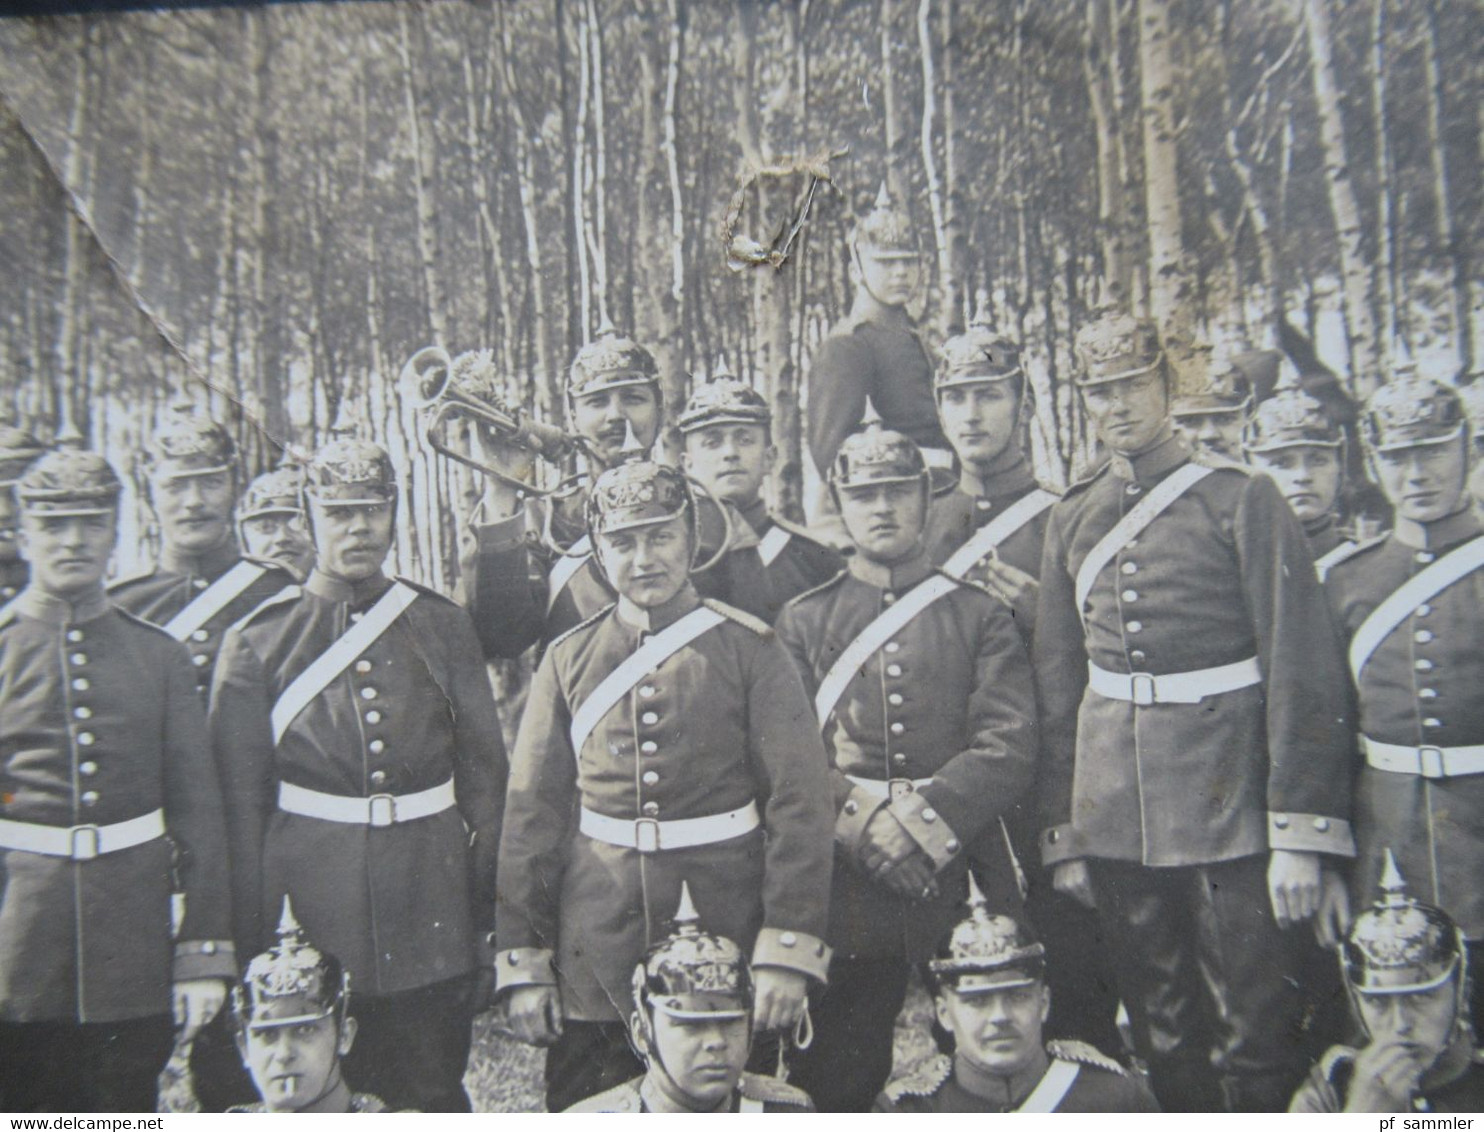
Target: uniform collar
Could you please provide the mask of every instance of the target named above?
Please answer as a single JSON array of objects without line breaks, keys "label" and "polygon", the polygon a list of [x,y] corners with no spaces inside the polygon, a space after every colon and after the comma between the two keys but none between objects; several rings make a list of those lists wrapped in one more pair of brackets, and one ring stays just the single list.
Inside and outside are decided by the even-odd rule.
[{"label": "uniform collar", "polygon": [[[650,1077],[647,1073],[638,1083],[637,1088],[642,1111],[649,1113],[672,1113],[677,1111],[675,1105],[667,1100],[659,1088],[651,1082]],[[735,1107],[739,1091],[735,1088],[730,1097],[714,1111],[719,1112],[731,1111]],[[685,1109],[679,1111],[699,1112],[699,1110]]]},{"label": "uniform collar", "polygon": [[234,537],[229,536],[220,546],[198,554],[184,552],[167,545],[161,548],[159,567],[163,570],[192,577],[216,578],[240,560],[241,552]]},{"label": "uniform collar", "polygon": [[1176,468],[1189,461],[1191,455],[1178,436],[1172,435],[1148,449],[1131,457],[1113,453],[1110,457],[1108,466],[1115,476],[1147,486],[1161,479]]},{"label": "uniform collar", "polygon": [[885,326],[895,326],[907,331],[915,331],[915,325],[904,306],[887,305],[875,298],[862,283],[858,288],[852,304],[849,321],[856,324],[867,322]]},{"label": "uniform collar", "polygon": [[1335,527],[1337,521],[1333,512],[1326,512],[1325,514],[1315,519],[1304,521],[1302,525],[1305,534],[1310,541],[1314,540],[1325,534]]},{"label": "uniform collar", "polygon": [[773,524],[768,512],[766,501],[761,496],[744,508],[735,508],[739,514],[757,535],[764,533],[768,527]]},{"label": "uniform collar", "polygon": [[657,633],[693,610],[700,604],[700,600],[692,584],[688,580],[678,594],[663,605],[650,608],[641,608],[624,596],[619,596],[616,609],[617,618],[627,626],[643,633]]},{"label": "uniform collar", "polygon": [[54,627],[87,622],[105,614],[110,608],[105,592],[101,586],[73,601],[51,594],[34,585],[30,585],[14,599],[13,608],[21,614]]},{"label": "uniform collar", "polygon": [[1042,1059],[1025,1072],[1007,1076],[992,1073],[973,1064],[961,1056],[954,1056],[953,1079],[965,1092],[995,1105],[1003,1112],[1013,1111],[1029,1097],[1050,1067],[1049,1057]]},{"label": "uniform collar", "polygon": [[918,549],[906,558],[893,564],[882,563],[868,558],[858,551],[847,559],[847,567],[852,576],[868,585],[884,590],[898,592],[914,586],[930,575],[934,568],[925,547],[920,543]]},{"label": "uniform collar", "polygon": [[1417,549],[1433,550],[1450,548],[1484,532],[1484,519],[1469,505],[1451,515],[1430,523],[1423,524],[1397,516],[1392,537],[1402,545]]},{"label": "uniform collar", "polygon": [[345,603],[353,607],[365,606],[377,599],[391,586],[391,580],[380,571],[367,579],[354,583],[331,577],[317,568],[312,571],[303,588],[307,592],[331,603]]},{"label": "uniform collar", "polygon": [[958,490],[973,498],[1000,498],[1031,489],[1038,484],[1027,460],[1017,447],[1012,446],[1006,459],[981,471],[974,469],[965,463],[961,469]]}]

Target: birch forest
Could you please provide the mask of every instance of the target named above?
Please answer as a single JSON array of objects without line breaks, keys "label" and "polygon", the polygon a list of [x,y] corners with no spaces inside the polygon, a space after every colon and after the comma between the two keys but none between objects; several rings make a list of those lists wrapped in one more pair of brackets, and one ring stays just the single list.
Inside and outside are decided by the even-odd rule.
[{"label": "birch forest", "polygon": [[[140,456],[171,404],[185,396],[233,427],[253,474],[347,429],[383,443],[399,462],[407,504],[396,568],[446,590],[456,581],[456,540],[475,487],[465,471],[430,453],[393,386],[404,361],[422,345],[492,349],[512,396],[544,419],[561,420],[561,376],[576,349],[609,322],[653,349],[671,414],[720,359],[770,396],[778,424],[774,501],[796,512],[805,484],[800,429],[812,349],[848,306],[853,289],[845,237],[886,181],[921,229],[926,280],[915,311],[930,347],[977,316],[1024,342],[1037,398],[1036,456],[1052,481],[1081,473],[1088,442],[1070,386],[1072,335],[1095,306],[1116,299],[1224,352],[1282,346],[1304,365],[1327,367],[1354,396],[1367,394],[1401,353],[1464,382],[1479,367],[1483,89],[1480,7],[1462,0],[400,0],[396,2],[244,6],[0,19],[0,381],[7,413],[47,438],[81,433],[137,488]],[[151,557],[153,523],[137,489],[128,499],[121,570]]]}]

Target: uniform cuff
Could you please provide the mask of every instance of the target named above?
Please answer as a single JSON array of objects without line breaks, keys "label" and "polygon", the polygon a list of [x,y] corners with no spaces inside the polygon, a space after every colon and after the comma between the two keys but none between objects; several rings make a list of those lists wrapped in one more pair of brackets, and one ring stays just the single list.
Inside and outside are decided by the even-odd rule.
[{"label": "uniform cuff", "polygon": [[1269,811],[1268,816],[1268,840],[1270,849],[1275,850],[1322,853],[1340,857],[1355,857],[1356,849],[1351,825],[1348,820],[1322,815]]},{"label": "uniform cuff", "polygon": [[800,972],[822,984],[826,983],[832,949],[821,939],[809,933],[763,927],[757,937],[752,958],[752,966],[773,966]]},{"label": "uniform cuff", "polygon": [[498,553],[516,549],[525,544],[525,515],[522,509],[509,517],[491,522],[480,522],[483,513],[482,509],[477,510],[471,521],[478,540],[478,547],[481,552]]},{"label": "uniform cuff", "polygon": [[857,786],[851,790],[838,812],[835,827],[835,840],[851,855],[856,854],[863,840],[866,826],[877,811],[887,804],[887,798],[876,796]]},{"label": "uniform cuff", "polygon": [[915,792],[891,801],[891,811],[918,845],[932,860],[936,871],[940,871],[962,856],[963,846],[958,836],[948,823],[922,794]]},{"label": "uniform cuff", "polygon": [[1043,865],[1049,867],[1067,860],[1078,859],[1086,855],[1080,848],[1072,826],[1069,822],[1043,830],[1040,839],[1040,850]]},{"label": "uniform cuff", "polygon": [[172,982],[182,982],[197,979],[218,978],[230,981],[237,979],[238,971],[234,943],[227,940],[191,940],[177,942],[174,947],[172,970]]},{"label": "uniform cuff", "polygon": [[496,992],[510,988],[537,985],[556,985],[557,981],[553,963],[553,954],[549,949],[533,948],[513,948],[498,953],[496,957]]}]

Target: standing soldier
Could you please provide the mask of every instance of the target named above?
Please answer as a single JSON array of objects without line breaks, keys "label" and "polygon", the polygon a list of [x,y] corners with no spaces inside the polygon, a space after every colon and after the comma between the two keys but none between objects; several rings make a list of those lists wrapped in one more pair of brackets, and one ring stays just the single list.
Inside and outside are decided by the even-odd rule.
[{"label": "standing soldier", "polygon": [[28,577],[28,568],[19,550],[16,536],[20,510],[13,491],[25,470],[44,450],[39,441],[21,429],[0,424],[0,606],[6,604],[25,588]]},{"label": "standing soldier", "polygon": [[[231,942],[222,802],[188,654],[160,631],[109,604],[102,583],[116,540],[120,481],[102,456],[61,449],[37,459],[17,486],[22,516],[18,543],[33,572],[28,587],[0,615],[0,1106],[15,1111],[154,1111],[157,1078],[172,1048],[172,1013],[187,1040],[218,1011],[236,968]],[[172,945],[172,908],[181,914]]]},{"label": "standing soldier", "polygon": [[797,1081],[824,1111],[869,1111],[891,1068],[894,1022],[904,1000],[911,965],[928,958],[966,899],[967,848],[982,832],[993,831],[994,859],[983,863],[997,907],[1020,904],[1002,819],[1034,777],[1035,707],[1029,661],[1007,606],[978,586],[936,571],[923,539],[929,496],[929,472],[915,444],[903,435],[873,426],[842,444],[830,477],[842,519],[857,549],[844,573],[786,606],[777,627],[814,699],[814,714],[830,752],[836,847],[829,941],[837,953],[815,1019],[816,1043],[799,1059]]},{"label": "standing soldier", "polygon": [[1200,350],[1195,360],[1200,376],[1200,386],[1172,396],[1170,412],[1175,430],[1198,460],[1216,464],[1241,462],[1243,433],[1252,400],[1250,383],[1244,374],[1231,365],[1212,361],[1207,350]]},{"label": "standing soldier", "polygon": [[1332,569],[1326,590],[1349,645],[1349,667],[1359,700],[1360,744],[1364,759],[1355,799],[1359,859],[1351,890],[1356,897],[1374,891],[1388,850],[1394,851],[1403,872],[1435,904],[1449,911],[1468,941],[1468,962],[1474,976],[1472,1011],[1476,1025],[1484,1021],[1479,984],[1484,943],[1484,702],[1478,693],[1484,679],[1484,523],[1468,496],[1469,435],[1457,392],[1439,381],[1404,372],[1372,394],[1362,417],[1363,442],[1375,476],[1396,511],[1394,530]]},{"label": "standing soldier", "polygon": [[588,501],[589,528],[598,562],[619,600],[553,643],[536,673],[512,762],[499,880],[498,976],[511,1029],[520,1040],[546,1046],[547,1106],[556,1112],[643,1072],[627,1043],[632,971],[666,926],[687,880],[704,921],[751,953],[758,1031],[791,1031],[803,1014],[807,978],[824,979],[829,959],[825,942],[830,846],[830,813],[826,761],[798,676],[769,627],[749,615],[698,596],[688,578],[696,543],[694,506],[685,477],[677,470],[642,461],[609,470],[596,480]]},{"label": "standing soldier", "polygon": [[303,471],[296,466],[284,466],[263,474],[250,483],[237,507],[238,532],[248,559],[276,561],[300,580],[307,577],[314,564],[314,549],[305,526],[302,495]]},{"label": "standing soldier", "polygon": [[229,632],[217,667],[209,721],[225,789],[239,951],[260,951],[287,893],[306,928],[344,963],[359,990],[351,1009],[360,1033],[345,1065],[351,1088],[375,1089],[391,1106],[431,1111],[468,1111],[462,1080],[468,1056],[482,943],[494,920],[494,871],[507,766],[498,716],[473,627],[463,609],[430,590],[381,572],[393,541],[398,492],[390,459],[374,444],[346,439],[327,444],[307,470],[305,491],[317,565],[307,581],[266,602]]},{"label": "standing soldier", "polygon": [[1112,459],[1054,506],[1046,538],[1034,651],[1043,727],[1045,829],[1041,852],[1058,888],[1097,908],[1130,1017],[1135,1048],[1149,1065],[1154,1091],[1166,1110],[1281,1111],[1304,1070],[1304,1056],[1292,1040],[1304,1000],[1295,975],[1307,933],[1284,931],[1315,917],[1334,936],[1337,907],[1321,907],[1322,861],[1352,855],[1347,704],[1339,649],[1301,528],[1271,480],[1234,465],[1195,464],[1170,425],[1167,365],[1152,325],[1113,313],[1086,324],[1077,338],[1083,404]]}]

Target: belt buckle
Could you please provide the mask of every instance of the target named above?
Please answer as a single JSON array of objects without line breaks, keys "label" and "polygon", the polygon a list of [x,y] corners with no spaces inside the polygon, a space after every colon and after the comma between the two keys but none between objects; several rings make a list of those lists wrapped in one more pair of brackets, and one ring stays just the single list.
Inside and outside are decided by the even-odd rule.
[{"label": "belt buckle", "polygon": [[75,861],[89,861],[97,858],[101,851],[101,839],[99,827],[95,825],[81,825],[70,828],[70,858]]},{"label": "belt buckle", "polygon": [[901,800],[909,796],[915,792],[915,784],[909,779],[893,778],[888,780],[888,792],[889,800],[893,802]]},{"label": "belt buckle", "polygon": [[1132,703],[1138,706],[1152,706],[1157,702],[1156,695],[1156,683],[1153,675],[1146,673],[1132,673],[1130,677],[1130,696]]},{"label": "belt buckle", "polygon": [[634,821],[635,843],[636,850],[642,853],[650,853],[657,852],[660,847],[660,824],[658,820],[653,818],[639,818]]},{"label": "belt buckle", "polygon": [[1443,751],[1439,747],[1425,746],[1418,749],[1419,761],[1419,772],[1421,776],[1430,779],[1439,779],[1447,777]]},{"label": "belt buckle", "polygon": [[368,800],[368,823],[371,827],[378,828],[388,827],[396,823],[396,800],[394,795],[382,793],[370,796]]}]

